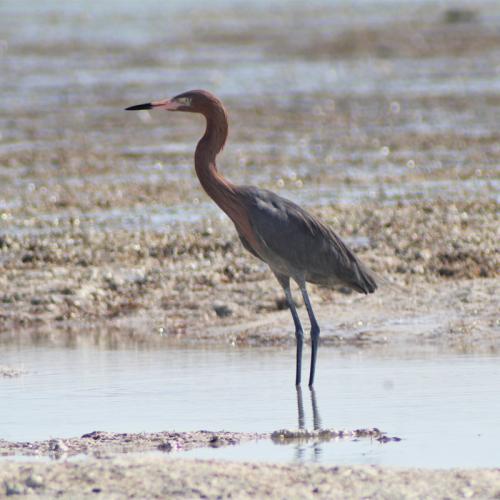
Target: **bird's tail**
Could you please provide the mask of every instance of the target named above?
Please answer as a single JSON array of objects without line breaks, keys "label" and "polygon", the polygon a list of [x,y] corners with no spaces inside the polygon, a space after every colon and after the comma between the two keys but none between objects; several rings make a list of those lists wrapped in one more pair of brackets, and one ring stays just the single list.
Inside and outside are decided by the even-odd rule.
[{"label": "bird's tail", "polygon": [[384,277],[372,270],[362,263],[358,261],[359,267],[359,278],[358,282],[359,288],[354,288],[358,291],[365,294],[372,293],[379,288],[384,289],[388,289],[399,292],[405,291],[403,287]]},{"label": "bird's tail", "polygon": [[365,293],[366,294],[375,292],[379,285],[379,278],[374,272],[367,268],[364,264],[357,260],[356,264],[355,275],[355,279],[351,284],[352,288],[361,293]]}]

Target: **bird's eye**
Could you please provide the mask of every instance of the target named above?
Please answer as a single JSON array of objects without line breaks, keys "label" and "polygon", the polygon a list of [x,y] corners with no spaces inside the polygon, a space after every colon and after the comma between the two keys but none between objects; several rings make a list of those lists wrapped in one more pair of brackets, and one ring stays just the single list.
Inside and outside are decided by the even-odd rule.
[{"label": "bird's eye", "polygon": [[177,102],[178,102],[183,105],[188,106],[192,105],[191,104],[191,98],[185,97],[179,97],[181,98],[177,98]]}]

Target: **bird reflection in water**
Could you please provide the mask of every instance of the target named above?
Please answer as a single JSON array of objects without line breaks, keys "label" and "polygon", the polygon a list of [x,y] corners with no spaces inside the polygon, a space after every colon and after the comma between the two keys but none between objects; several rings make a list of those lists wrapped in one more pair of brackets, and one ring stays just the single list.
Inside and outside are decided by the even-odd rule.
[{"label": "bird reflection in water", "polygon": [[[313,453],[312,462],[320,462],[322,453],[321,445],[321,441],[317,440],[312,443],[312,447],[308,442],[297,442],[295,449],[295,461],[299,462],[303,462],[307,461],[305,455],[308,449],[312,448]],[[321,418],[319,414],[316,392],[313,388],[309,388],[313,417],[313,429],[316,431],[322,428]],[[301,386],[296,386],[297,400],[298,422],[299,430],[305,430],[305,417],[303,395]]]}]

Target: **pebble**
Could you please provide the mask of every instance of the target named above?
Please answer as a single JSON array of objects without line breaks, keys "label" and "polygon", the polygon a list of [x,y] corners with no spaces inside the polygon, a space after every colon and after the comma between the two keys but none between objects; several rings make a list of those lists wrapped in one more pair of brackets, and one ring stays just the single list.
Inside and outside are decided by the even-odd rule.
[{"label": "pebble", "polygon": [[231,316],[234,312],[234,310],[230,305],[221,303],[214,303],[213,308],[216,313],[218,317],[222,318]]},{"label": "pebble", "polygon": [[169,441],[165,441],[167,442],[160,443],[157,448],[157,449],[161,451],[170,452],[173,448],[172,443]]},{"label": "pebble", "polygon": [[470,488],[465,487],[461,489],[461,495],[465,498],[469,498],[473,496],[474,495],[474,491]]},{"label": "pebble", "polygon": [[39,488],[43,486],[44,486],[44,481],[41,475],[33,474],[28,477],[26,481],[26,485],[31,488]]},{"label": "pebble", "polygon": [[7,496],[16,495],[20,495],[24,493],[24,489],[22,485],[19,483],[12,482],[8,481],[4,482],[5,488],[5,492]]},{"label": "pebble", "polygon": [[377,469],[373,468],[368,468],[363,470],[364,475],[367,476],[373,477],[377,475],[378,475],[378,473]]},{"label": "pebble", "polygon": [[58,439],[53,439],[49,441],[49,450],[53,452],[60,453],[62,453],[68,451],[68,447],[62,440]]},{"label": "pebble", "polygon": [[27,372],[24,371],[24,370],[3,366],[0,365],[0,377],[7,377],[11,378],[19,376]]}]

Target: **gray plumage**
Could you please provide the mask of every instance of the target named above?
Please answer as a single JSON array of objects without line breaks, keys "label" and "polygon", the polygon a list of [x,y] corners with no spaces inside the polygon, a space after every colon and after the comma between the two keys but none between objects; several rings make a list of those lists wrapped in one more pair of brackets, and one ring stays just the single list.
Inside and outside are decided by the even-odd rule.
[{"label": "gray plumage", "polygon": [[328,286],[341,284],[349,287],[360,293],[373,293],[377,287],[375,277],[362,263],[345,243],[328,227],[315,217],[293,202],[267,190],[249,186],[243,186],[239,188],[244,200],[253,230],[265,246],[267,251],[264,257],[254,251],[244,237],[239,236],[246,249],[268,263],[272,270],[279,274],[285,274],[297,281],[303,279],[307,282]]}]

